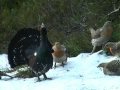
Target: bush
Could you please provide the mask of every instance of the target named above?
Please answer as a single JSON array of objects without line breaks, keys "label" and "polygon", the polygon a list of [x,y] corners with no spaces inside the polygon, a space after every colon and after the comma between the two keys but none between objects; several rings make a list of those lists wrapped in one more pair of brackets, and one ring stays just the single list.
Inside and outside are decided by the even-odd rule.
[{"label": "bush", "polygon": [[[64,44],[65,44],[68,49],[70,56],[75,56],[81,52],[89,52],[91,48],[90,37],[90,33],[86,32],[89,27],[99,28],[98,27],[102,26],[104,22],[108,20],[112,20],[113,21],[114,31],[112,39],[112,41],[116,41],[120,40],[120,34],[119,36],[120,29],[119,18],[120,20],[119,13],[114,15],[114,14],[108,17],[107,15],[114,10],[114,5],[116,9],[117,8],[119,7],[120,0],[110,0],[112,1],[106,0],[97,1],[93,0],[18,0],[20,1],[12,0],[13,1],[6,0],[2,1],[2,0],[0,2],[0,51],[3,53],[7,53],[8,44],[12,38],[18,30],[24,27],[33,27],[44,22],[48,29],[50,30],[49,35],[51,42],[54,43],[55,41],[59,41]],[[81,31],[86,31],[82,34]]]},{"label": "bush", "polygon": [[76,33],[72,33],[65,42],[65,46],[67,47],[69,56],[75,56],[79,54],[79,53],[90,52],[92,48],[92,46],[90,42],[91,42],[90,37],[87,33],[83,32],[74,32]]}]

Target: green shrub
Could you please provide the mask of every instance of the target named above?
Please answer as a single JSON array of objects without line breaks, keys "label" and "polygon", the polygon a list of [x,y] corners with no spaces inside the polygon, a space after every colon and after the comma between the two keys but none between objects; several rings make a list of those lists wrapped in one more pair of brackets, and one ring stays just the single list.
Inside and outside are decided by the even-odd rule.
[{"label": "green shrub", "polygon": [[35,74],[31,71],[33,70],[30,70],[29,66],[25,65],[20,66],[16,67],[17,74],[16,72],[15,77],[22,78],[30,78],[35,77]]},{"label": "green shrub", "polygon": [[[90,52],[91,48],[90,35],[86,30],[90,27],[98,28],[102,26],[104,22],[108,20],[112,20],[113,21],[114,31],[111,41],[119,41],[120,39],[120,29],[119,18],[120,20],[119,14],[111,15],[109,18],[107,15],[114,10],[114,2],[117,9],[119,6],[120,0],[110,0],[112,1],[106,0],[97,1],[95,0],[21,0],[15,1],[17,0],[12,0],[12,4],[10,0],[0,0],[0,51],[3,53],[7,53],[8,44],[12,38],[18,30],[24,27],[33,27],[44,22],[47,27],[50,31],[48,34],[50,38],[49,38],[52,43],[56,41],[60,41],[61,43],[65,44],[68,49],[70,56],[75,56],[81,52]],[[86,32],[82,33],[84,32],[80,32],[84,30]],[[71,33],[67,35],[67,32]]]},{"label": "green shrub", "polygon": [[14,77],[23,78],[30,78],[35,77],[35,74],[30,70],[28,69],[24,71],[18,70],[18,73],[14,75],[16,76]]},{"label": "green shrub", "polygon": [[65,45],[68,51],[69,56],[75,56],[79,54],[80,53],[86,52],[90,52],[91,50],[92,44],[91,46],[90,40],[91,42],[90,37],[87,33],[83,32],[76,32],[72,34],[71,34],[65,42]]}]

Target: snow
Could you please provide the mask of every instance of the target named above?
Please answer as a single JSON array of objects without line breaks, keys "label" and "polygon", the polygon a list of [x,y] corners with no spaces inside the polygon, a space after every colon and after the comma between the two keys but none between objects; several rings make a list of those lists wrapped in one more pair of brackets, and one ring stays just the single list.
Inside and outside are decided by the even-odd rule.
[{"label": "snow", "polygon": [[[103,62],[108,62],[112,60],[115,60],[117,57],[108,56],[101,51],[95,53],[91,55],[89,54],[91,53],[82,53],[75,57],[68,58],[68,60],[67,64],[63,67],[58,64],[56,69],[52,69],[47,72],[47,76],[52,78],[52,80],[48,80],[39,82],[35,82],[37,81],[37,78],[36,77],[32,78],[20,79],[16,78],[9,80],[5,81],[4,79],[9,77],[2,77],[2,79],[0,81],[0,90],[120,90],[120,77],[118,76],[110,76],[104,75],[102,70],[99,68],[97,68],[98,65]],[[0,54],[0,69],[10,69],[10,67],[8,63],[7,56],[6,54],[2,54],[1,56]],[[43,78],[42,75],[41,78]]]},{"label": "snow", "polygon": [[8,62],[7,55],[5,54],[1,54],[0,57],[0,69],[1,71],[6,70],[7,70],[11,67],[10,66]]}]

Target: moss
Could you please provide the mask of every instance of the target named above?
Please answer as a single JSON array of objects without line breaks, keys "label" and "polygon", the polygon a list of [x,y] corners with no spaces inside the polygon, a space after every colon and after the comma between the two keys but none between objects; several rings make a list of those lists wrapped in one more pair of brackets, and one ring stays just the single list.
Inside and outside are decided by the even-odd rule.
[{"label": "moss", "polygon": [[18,73],[14,75],[16,76],[14,77],[23,78],[30,78],[35,77],[35,74],[29,69],[25,70],[22,70],[24,71],[18,70]]},{"label": "moss", "polygon": [[[35,74],[33,73],[32,70],[30,70],[30,67],[28,65],[21,65],[21,66],[17,66],[16,68],[10,70],[9,69],[4,71],[4,70],[0,70],[3,71],[4,73],[13,73],[13,72],[17,74],[13,75],[18,78],[32,78],[32,77],[35,77]],[[17,72],[17,73],[16,73]]]}]

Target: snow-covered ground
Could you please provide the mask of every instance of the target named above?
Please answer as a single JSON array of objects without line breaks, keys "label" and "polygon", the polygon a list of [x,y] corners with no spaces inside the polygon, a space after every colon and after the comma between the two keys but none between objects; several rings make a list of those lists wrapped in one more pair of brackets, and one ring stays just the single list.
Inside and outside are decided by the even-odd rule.
[{"label": "snow-covered ground", "polygon": [[[82,53],[80,54],[76,57],[68,58],[68,61],[65,67],[59,66],[55,69],[52,69],[47,72],[47,76],[52,78],[52,80],[48,80],[39,82],[36,82],[37,78],[35,77],[33,78],[21,79],[16,78],[6,81],[2,80],[4,79],[8,77],[4,77],[3,76],[1,81],[0,79],[0,90],[120,90],[120,77],[118,76],[108,76],[104,75],[102,70],[98,68],[97,67],[99,63],[103,62],[107,62],[115,59],[117,57],[114,57],[108,56],[104,54],[100,54],[98,53],[102,51],[100,51],[91,55],[88,53]],[[6,54],[2,54],[1,56],[0,54],[0,70],[5,70],[6,68],[9,69],[10,67],[7,60],[7,56]],[[41,78],[43,78],[42,75]]]}]

